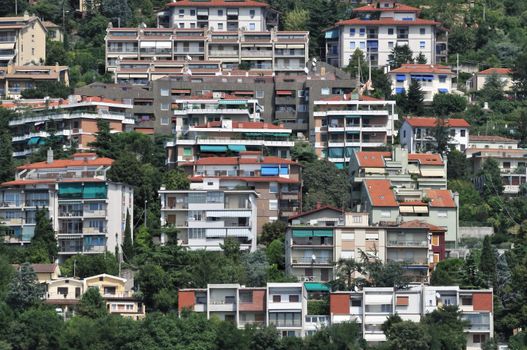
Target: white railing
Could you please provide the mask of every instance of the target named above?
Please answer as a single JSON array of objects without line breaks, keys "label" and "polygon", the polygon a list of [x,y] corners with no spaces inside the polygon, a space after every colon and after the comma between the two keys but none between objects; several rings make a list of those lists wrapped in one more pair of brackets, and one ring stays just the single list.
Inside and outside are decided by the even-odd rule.
[{"label": "white railing", "polygon": [[209,52],[209,56],[220,57],[238,57],[238,52],[236,51],[226,51],[228,50],[220,51],[216,50],[212,50],[210,51]]}]

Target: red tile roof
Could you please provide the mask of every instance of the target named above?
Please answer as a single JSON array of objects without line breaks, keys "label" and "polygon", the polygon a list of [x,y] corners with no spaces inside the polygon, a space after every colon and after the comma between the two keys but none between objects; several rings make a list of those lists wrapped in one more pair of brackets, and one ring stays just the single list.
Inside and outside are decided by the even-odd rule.
[{"label": "red tile roof", "polygon": [[[410,125],[413,127],[427,127],[431,128],[437,126],[437,119],[432,117],[406,117],[405,120]],[[450,127],[470,127],[470,124],[466,120],[458,118],[451,118],[445,120],[447,121],[446,125]]]},{"label": "red tile roof", "polygon": [[180,164],[181,166],[202,165],[226,165],[249,164],[287,164],[300,165],[296,162],[291,160],[273,156],[267,156],[260,159],[257,157],[244,158],[242,157],[211,157],[201,158],[193,162],[188,162]]},{"label": "red tile roof", "polygon": [[398,207],[398,203],[393,192],[391,188],[391,182],[388,180],[373,180],[364,180],[364,186],[366,187],[372,206],[377,207]]},{"label": "red tile roof", "polygon": [[411,220],[413,221],[402,222],[399,226],[399,227],[404,228],[427,228],[431,231],[446,231],[445,227],[441,227],[424,222],[420,220]]},{"label": "red tile roof", "polygon": [[[271,123],[259,122],[240,122],[232,121],[232,127],[238,129],[285,129],[284,125],[276,125]],[[221,128],[223,122],[219,121],[215,121],[213,122],[209,122],[205,124],[194,126],[197,128]]]},{"label": "red tile roof", "polygon": [[97,158],[95,159],[87,159],[79,160],[65,159],[55,160],[51,163],[47,163],[46,161],[29,164],[23,165],[16,168],[19,170],[46,169],[59,168],[73,167],[90,166],[110,166],[114,160],[109,158]]},{"label": "red tile roof", "polygon": [[[54,263],[52,264],[32,264],[30,265],[33,269],[35,273],[54,273],[58,266],[59,265]],[[18,264],[14,264],[13,267],[18,270],[21,266]]]},{"label": "red tile roof", "polygon": [[400,204],[398,205],[405,206],[427,206],[429,205],[425,202],[421,201],[403,201],[398,203]]},{"label": "red tile roof", "polygon": [[360,167],[379,168],[384,168],[385,166],[384,158],[391,158],[391,152],[363,151],[355,152],[356,158],[358,162]]},{"label": "red tile roof", "polygon": [[469,142],[490,142],[507,143],[511,143],[515,144],[519,143],[519,140],[517,140],[500,136],[492,135],[469,135]]},{"label": "red tile roof", "polygon": [[421,9],[407,5],[399,3],[395,3],[393,8],[376,7],[376,6],[371,4],[353,9],[353,12],[419,12],[422,10]]},{"label": "red tile roof", "polygon": [[270,7],[267,3],[251,0],[240,0],[236,1],[218,0],[201,1],[185,0],[177,0],[179,1],[169,3],[165,6],[172,7]]},{"label": "red tile roof", "polygon": [[452,192],[448,190],[434,190],[430,189],[426,191],[426,195],[430,198],[430,204],[429,202],[430,207],[436,207],[453,208],[457,207],[452,196]]},{"label": "red tile roof", "polygon": [[408,155],[408,159],[412,161],[418,161],[420,164],[425,165],[444,165],[444,163],[442,158],[439,154],[419,153],[420,154],[413,153],[415,154],[410,154]]},{"label": "red tile roof", "polygon": [[290,184],[299,183],[298,180],[279,177],[273,176],[248,177],[228,176],[194,176],[189,178],[193,182],[201,182],[205,179],[210,178],[215,178],[227,180],[236,180],[250,183],[251,182],[270,182],[285,183]]},{"label": "red tile roof", "polygon": [[[352,97],[351,99],[351,94],[346,94],[342,95],[337,95],[320,99],[323,101],[353,101]],[[383,101],[385,100],[377,98],[370,96],[364,95],[360,95],[362,96],[359,96],[359,101]]]},{"label": "red tile roof", "polygon": [[478,74],[483,75],[490,75],[494,74],[501,75],[510,75],[512,72],[512,70],[508,68],[490,68],[479,72]]},{"label": "red tile roof", "polygon": [[0,184],[0,186],[4,187],[24,185],[48,184],[53,184],[59,182],[63,183],[64,182],[104,182],[104,180],[96,178],[71,178],[67,179],[60,179],[60,181],[57,179],[21,179],[5,182]]},{"label": "red tile roof", "polygon": [[376,20],[362,20],[358,18],[353,18],[355,19],[350,19],[337,22],[334,26],[347,25],[359,25],[368,26],[391,25],[402,25],[406,26],[429,25],[440,25],[440,23],[433,20],[419,19],[414,20],[410,21],[404,20],[396,20],[392,18],[383,18]]},{"label": "red tile roof", "polygon": [[307,211],[291,216],[288,218],[289,220],[290,221],[294,219],[308,215],[321,211],[326,210],[330,210],[335,211],[340,213],[344,213],[344,210],[332,206],[326,205],[318,208],[317,208]]},{"label": "red tile roof", "polygon": [[453,74],[450,67],[446,66],[429,64],[403,64],[401,67],[391,70],[390,73],[426,73],[447,74]]}]

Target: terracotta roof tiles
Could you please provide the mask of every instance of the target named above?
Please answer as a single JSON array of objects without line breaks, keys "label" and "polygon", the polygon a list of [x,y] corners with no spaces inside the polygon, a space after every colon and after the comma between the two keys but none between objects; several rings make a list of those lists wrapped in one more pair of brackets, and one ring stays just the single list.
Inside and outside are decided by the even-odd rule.
[{"label": "terracotta roof tiles", "polygon": [[[432,117],[408,117],[404,119],[407,123],[413,127],[424,127],[431,128],[437,126],[437,119]],[[470,127],[470,124],[466,120],[458,118],[449,118],[451,119],[446,119],[447,123],[445,124],[449,127]]]},{"label": "terracotta roof tiles", "polygon": [[452,192],[448,190],[436,190],[430,189],[426,191],[426,194],[430,200],[429,206],[432,207],[455,208],[456,205],[452,196]]},{"label": "terracotta roof tiles", "polygon": [[55,160],[51,163],[47,163],[46,161],[28,164],[17,167],[18,170],[46,169],[59,168],[73,167],[90,166],[111,166],[114,160],[109,158],[98,158],[94,159],[78,160],[67,159],[63,159]]},{"label": "terracotta roof tiles", "polygon": [[444,165],[443,159],[442,158],[439,154],[421,153],[414,153],[408,155],[408,159],[412,161],[417,161],[422,165]]},{"label": "terracotta roof tiles", "polygon": [[469,142],[490,142],[509,143],[516,144],[520,141],[518,140],[517,140],[505,137],[494,135],[469,135]]},{"label": "terracotta roof tiles", "polygon": [[494,74],[501,75],[510,75],[512,72],[513,71],[509,68],[490,68],[479,72],[478,74],[481,75],[490,75]]},{"label": "terracotta roof tiles", "polygon": [[377,207],[398,207],[398,203],[391,187],[391,182],[388,180],[373,180],[364,180],[364,186],[366,187],[372,206]]},{"label": "terracotta roof tiles", "polygon": [[417,19],[409,21],[410,20],[396,20],[392,18],[383,18],[376,20],[364,20],[357,18],[352,19],[344,20],[337,22],[335,26],[346,25],[359,25],[368,26],[391,25],[418,26],[419,25],[440,25],[440,23],[433,20],[421,19]]},{"label": "terracotta roof tiles", "polygon": [[218,0],[200,1],[186,0],[179,0],[174,2],[169,3],[165,6],[172,7],[231,7],[270,7],[267,3],[251,0],[240,0],[236,1]]},{"label": "terracotta roof tiles", "polygon": [[391,152],[363,151],[355,152],[356,157],[360,167],[379,168],[385,168],[385,163],[384,158],[391,158]]},{"label": "terracotta roof tiles", "polygon": [[429,64],[404,64],[400,67],[392,70],[388,73],[425,73],[446,74],[453,74],[450,67],[446,66]]}]

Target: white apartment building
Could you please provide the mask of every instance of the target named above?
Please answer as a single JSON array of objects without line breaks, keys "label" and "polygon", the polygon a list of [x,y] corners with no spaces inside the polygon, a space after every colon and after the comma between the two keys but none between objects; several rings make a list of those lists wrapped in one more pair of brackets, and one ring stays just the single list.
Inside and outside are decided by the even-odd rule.
[{"label": "white apartment building", "polygon": [[364,338],[368,343],[376,344],[386,341],[386,337],[382,330],[382,325],[390,315],[397,314],[404,320],[418,322],[424,316],[445,305],[458,305],[462,313],[462,318],[467,320],[469,324],[465,330],[465,334],[467,338],[467,350],[474,350],[481,349],[484,343],[493,336],[493,290],[464,290],[456,286],[425,286],[421,285],[399,290],[392,288],[365,288],[361,291],[355,292],[335,292],[330,294],[330,303],[331,323],[333,324],[349,321],[355,321],[361,324]]},{"label": "white apartment building", "polygon": [[133,218],[133,188],[129,185],[107,181],[106,174],[114,160],[107,158],[98,158],[95,153],[77,153],[69,160],[54,160],[52,152],[48,150],[48,159],[43,162],[29,164],[18,167],[15,180],[3,183],[0,188],[0,221],[8,228],[7,242],[14,244],[29,244],[34,234],[37,208],[46,208],[59,244],[59,259],[63,260],[72,255],[110,252],[114,253],[119,250],[124,240],[124,234],[127,213]]},{"label": "white apartment building", "polygon": [[307,312],[307,293],[303,283],[267,283],[267,310],[266,317],[267,325],[274,325],[283,337],[295,336],[300,337],[304,336],[304,317]]},{"label": "white apartment building", "polygon": [[[257,208],[256,201],[258,194],[253,190],[241,190],[220,188],[220,180],[216,178],[205,178],[202,183],[192,183],[190,190],[167,190],[163,188],[159,191],[161,202],[161,227],[173,227],[179,230],[177,243],[192,250],[202,250],[221,251],[221,245],[227,237],[236,238],[240,243],[240,248],[251,252],[256,250],[257,242]],[[165,244],[168,238],[163,233],[160,243]]]},{"label": "white apartment building", "polygon": [[392,70],[388,73],[392,83],[392,94],[398,94],[407,93],[413,80],[419,82],[422,91],[424,96],[424,102],[432,102],[435,95],[437,94],[452,93],[452,78],[454,74],[448,66],[428,64],[404,64],[399,68]]},{"label": "white apartment building", "polygon": [[358,49],[362,51],[374,67],[383,67],[388,65],[393,49],[397,46],[407,45],[416,57],[420,54],[427,58],[427,63],[434,64],[446,61],[447,57],[447,43],[441,32],[439,22],[419,18],[420,9],[399,3],[392,0],[375,0],[370,4],[353,9],[354,18],[337,22],[333,27],[325,31],[326,45],[326,62],[339,67],[347,67],[354,52]]},{"label": "white apartment building", "polygon": [[[400,144],[412,153],[425,152],[432,149],[437,144],[434,136],[434,130],[438,124],[438,119],[431,117],[406,117],[399,131]],[[470,124],[463,119],[450,118],[444,120],[444,124],[448,129],[449,135],[448,146],[463,153],[468,147],[469,143],[469,132]]]},{"label": "white apartment building", "polygon": [[314,102],[315,106],[314,119],[315,124],[311,136],[318,156],[335,163],[337,167],[342,169],[349,163],[354,151],[371,150],[392,144],[396,133],[394,123],[399,118],[395,110],[395,101],[386,101],[363,95],[352,93],[320,100]]},{"label": "white apartment building", "polygon": [[472,149],[518,149],[519,144],[519,140],[509,138],[501,136],[493,135],[469,135],[469,148],[466,152],[467,157],[471,157]]},{"label": "white apartment building", "polygon": [[240,29],[247,31],[263,31],[267,30],[267,17],[270,13],[274,13],[269,7],[268,3],[251,0],[236,0],[232,1],[218,0],[176,0],[167,4],[167,8],[158,14],[158,26],[184,29],[185,28],[208,28],[212,30],[223,31],[236,31]]}]

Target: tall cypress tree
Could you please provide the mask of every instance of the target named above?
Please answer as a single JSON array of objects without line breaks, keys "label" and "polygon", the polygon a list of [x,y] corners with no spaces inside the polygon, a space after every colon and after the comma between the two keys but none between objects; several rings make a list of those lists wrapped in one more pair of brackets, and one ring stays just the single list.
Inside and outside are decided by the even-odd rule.
[{"label": "tall cypress tree", "polygon": [[124,241],[122,245],[122,250],[124,257],[125,260],[129,260],[133,257],[134,253],[134,249],[133,245],[131,227],[131,218],[128,211],[127,210],[126,219],[126,223],[124,235]]},{"label": "tall cypress tree", "polygon": [[415,80],[412,80],[408,90],[408,96],[407,94],[408,102],[407,108],[409,113],[416,115],[422,115],[424,112],[423,104],[424,98],[424,94],[422,90],[419,82]]},{"label": "tall cypress tree", "polygon": [[485,236],[483,243],[483,249],[482,247],[480,262],[479,267],[480,271],[484,274],[485,279],[488,281],[489,285],[495,288],[496,284],[496,266],[497,262],[493,247],[492,246],[491,241],[489,236]]},{"label": "tall cypress tree", "polygon": [[33,238],[31,240],[31,246],[34,251],[38,251],[40,249],[45,249],[49,262],[53,262],[58,252],[57,239],[56,241],[55,233],[52,226],[51,221],[48,217],[48,209],[37,209],[36,216],[36,224]]}]

